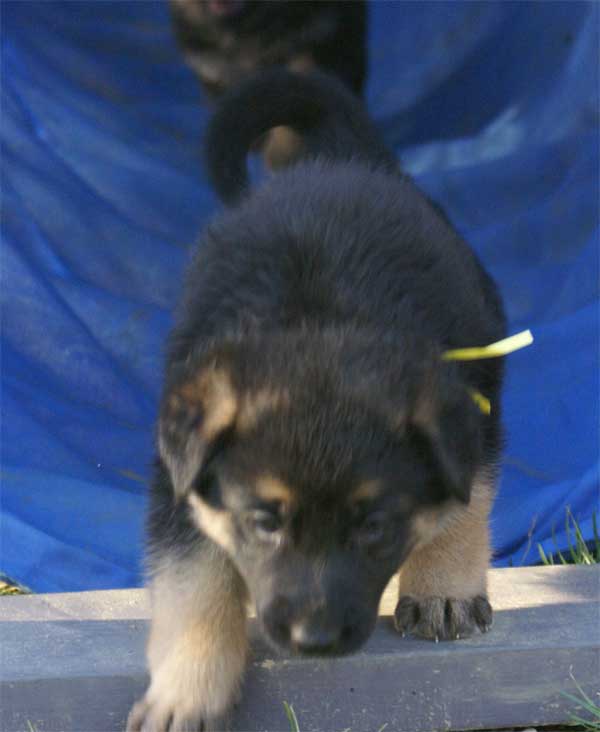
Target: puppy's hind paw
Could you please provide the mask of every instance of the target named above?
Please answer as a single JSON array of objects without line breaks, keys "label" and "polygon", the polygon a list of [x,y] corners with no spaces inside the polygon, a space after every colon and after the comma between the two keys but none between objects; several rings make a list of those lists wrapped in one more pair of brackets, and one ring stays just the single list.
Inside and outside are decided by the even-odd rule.
[{"label": "puppy's hind paw", "polygon": [[473,598],[460,600],[451,598],[436,597],[418,598],[408,595],[399,598],[394,615],[394,622],[396,630],[403,635],[410,633],[423,638],[434,640],[455,640],[468,637],[478,629],[482,632],[487,632],[492,624],[492,608],[486,597],[480,594]]}]

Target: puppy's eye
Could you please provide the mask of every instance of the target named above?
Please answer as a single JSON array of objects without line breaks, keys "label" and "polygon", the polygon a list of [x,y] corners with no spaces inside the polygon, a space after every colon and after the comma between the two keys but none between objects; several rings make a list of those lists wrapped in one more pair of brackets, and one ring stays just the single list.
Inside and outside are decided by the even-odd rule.
[{"label": "puppy's eye", "polygon": [[250,520],[252,527],[256,533],[265,537],[266,538],[272,538],[281,529],[282,523],[280,516],[275,512],[264,510],[256,510],[251,512],[250,516]]},{"label": "puppy's eye", "polygon": [[383,539],[387,525],[388,517],[384,512],[375,512],[366,516],[358,528],[357,537],[361,544],[375,544]]}]

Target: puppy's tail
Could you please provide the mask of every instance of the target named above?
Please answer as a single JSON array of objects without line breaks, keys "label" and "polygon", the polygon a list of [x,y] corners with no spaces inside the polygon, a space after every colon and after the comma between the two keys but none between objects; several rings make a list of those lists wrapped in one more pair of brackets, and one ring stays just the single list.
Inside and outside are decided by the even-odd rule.
[{"label": "puppy's tail", "polygon": [[282,69],[274,69],[262,73],[239,85],[222,100],[209,125],[206,138],[206,156],[209,174],[214,188],[225,202],[234,203],[243,195],[248,186],[247,155],[254,141],[273,127],[280,126],[291,127],[301,135],[303,144],[300,159],[316,157],[341,160],[358,159],[393,170],[398,170],[396,160],[384,144],[379,133],[359,101],[337,80],[322,73],[298,74]]}]

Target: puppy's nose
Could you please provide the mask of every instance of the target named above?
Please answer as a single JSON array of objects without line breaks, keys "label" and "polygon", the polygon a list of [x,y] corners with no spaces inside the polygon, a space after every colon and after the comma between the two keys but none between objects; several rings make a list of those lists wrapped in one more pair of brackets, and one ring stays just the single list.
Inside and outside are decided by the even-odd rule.
[{"label": "puppy's nose", "polygon": [[308,621],[297,621],[290,627],[290,636],[292,642],[299,652],[304,654],[321,655],[334,652],[340,640],[341,634],[341,630],[331,625],[327,625]]}]

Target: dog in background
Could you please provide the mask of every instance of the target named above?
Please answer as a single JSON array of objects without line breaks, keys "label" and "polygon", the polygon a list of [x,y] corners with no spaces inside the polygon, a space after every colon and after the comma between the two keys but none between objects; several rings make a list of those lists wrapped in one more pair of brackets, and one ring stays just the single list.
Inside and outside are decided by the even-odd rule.
[{"label": "dog in background", "polygon": [[[279,68],[244,83],[225,98],[209,126],[206,147],[212,181],[228,207],[207,227],[188,275],[185,294],[169,344],[164,388],[158,423],[158,458],[150,495],[148,557],[153,611],[148,653],[151,681],[146,695],[131,711],[128,730],[222,730],[239,690],[247,655],[246,603],[252,602],[266,638],[276,647],[297,654],[329,656],[353,652],[367,640],[375,625],[381,596],[391,577],[400,570],[400,593],[394,620],[398,631],[433,639],[452,639],[487,630],[493,620],[485,586],[490,555],[488,525],[501,440],[500,401],[503,359],[467,362],[443,361],[444,350],[493,342],[505,336],[503,308],[494,283],[446,217],[399,169],[356,97],[336,80],[321,74],[298,75]],[[254,191],[248,190],[246,156],[254,141],[275,125],[291,126],[303,139],[303,158]],[[481,413],[472,392],[482,392],[491,403],[491,415]]]},{"label": "dog in background", "polygon": [[[209,98],[215,100],[224,92],[261,69],[274,66],[283,66],[299,72],[321,69],[335,75],[358,95],[362,94],[367,68],[367,49],[366,45],[367,11],[365,0],[180,0],[169,0],[175,32],[179,45]],[[278,128],[271,131],[262,146],[266,162],[272,168],[281,168],[299,153],[300,139],[289,129]]]}]

